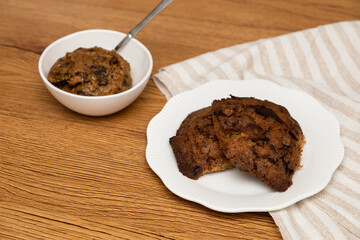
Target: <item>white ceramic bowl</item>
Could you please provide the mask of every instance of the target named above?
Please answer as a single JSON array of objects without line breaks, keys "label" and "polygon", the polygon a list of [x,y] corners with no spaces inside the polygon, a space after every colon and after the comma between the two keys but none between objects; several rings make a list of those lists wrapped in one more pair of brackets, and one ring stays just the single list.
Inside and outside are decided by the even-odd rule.
[{"label": "white ceramic bowl", "polygon": [[131,75],[133,79],[133,84],[131,88],[124,92],[116,94],[104,96],[83,96],[69,93],[58,88],[51,84],[47,78],[49,72],[54,63],[68,52],[71,52],[80,47],[88,48],[96,46],[111,50],[117,45],[126,34],[120,32],[109,30],[94,29],[77,32],[66,36],[50,44],[43,52],[40,57],[38,66],[40,75],[45,85],[52,95],[62,104],[72,110],[82,114],[93,116],[102,116],[111,114],[121,110],[133,102],[141,93],[144,89],[148,81],[152,71],[153,65],[152,57],[148,49],[136,39],[129,41],[126,46],[117,52],[129,62],[131,70]]}]

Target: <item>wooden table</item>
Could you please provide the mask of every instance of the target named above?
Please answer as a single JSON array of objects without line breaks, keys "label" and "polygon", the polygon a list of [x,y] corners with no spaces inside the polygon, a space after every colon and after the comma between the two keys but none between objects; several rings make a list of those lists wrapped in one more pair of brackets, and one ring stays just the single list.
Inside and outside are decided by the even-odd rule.
[{"label": "wooden table", "polygon": [[[131,106],[116,114],[105,117],[87,117],[70,111],[54,99],[43,85],[37,69],[39,57],[45,47],[55,40],[67,34],[86,29],[110,29],[126,32],[141,20],[159,2],[146,0],[62,0],[58,1],[40,0],[0,0],[0,90],[0,239],[223,239],[273,239],[282,238],[269,213],[247,213],[229,214],[212,211],[198,204],[184,200],[170,192],[148,165],[145,158],[146,138],[146,129],[149,122],[164,106],[166,99],[151,80],[143,93]],[[137,38],[147,46],[153,55],[154,63],[153,74],[157,73],[159,68],[210,51],[229,46],[309,28],[329,23],[360,18],[360,2],[355,0],[270,0],[175,0],[169,7],[144,28]]]}]

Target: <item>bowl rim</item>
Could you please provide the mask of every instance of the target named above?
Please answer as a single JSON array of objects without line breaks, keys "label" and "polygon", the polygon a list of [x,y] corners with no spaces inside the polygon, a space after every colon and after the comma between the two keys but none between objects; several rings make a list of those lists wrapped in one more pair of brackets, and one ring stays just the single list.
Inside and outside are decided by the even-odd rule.
[{"label": "bowl rim", "polygon": [[63,90],[58,88],[49,82],[42,69],[42,65],[45,56],[49,50],[59,43],[63,41],[78,35],[85,34],[91,32],[103,32],[114,33],[122,35],[125,37],[126,35],[125,33],[113,30],[103,29],[86,29],[88,30],[83,30],[66,35],[54,41],[45,48],[40,57],[38,63],[38,70],[41,77],[46,86],[59,93],[71,97],[82,99],[104,99],[117,97],[125,95],[135,91],[139,88],[141,88],[143,84],[147,82],[149,79],[153,69],[153,59],[151,54],[149,50],[138,40],[132,37],[131,41],[135,42],[146,54],[149,60],[149,67],[146,72],[144,76],[137,84],[126,91],[114,94],[102,96],[85,96],[67,92]]}]

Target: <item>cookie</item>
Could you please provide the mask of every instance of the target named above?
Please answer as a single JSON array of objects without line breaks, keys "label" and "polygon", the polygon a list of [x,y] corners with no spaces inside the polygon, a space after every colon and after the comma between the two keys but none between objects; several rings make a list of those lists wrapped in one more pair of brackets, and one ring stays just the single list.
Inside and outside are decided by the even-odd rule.
[{"label": "cookie", "polygon": [[218,140],[214,133],[213,128],[212,111],[210,106],[191,113],[184,119],[176,133],[176,136],[172,137],[169,141],[176,159],[177,165],[180,172],[187,177],[193,179],[197,179],[201,176],[208,173],[219,171],[234,167],[225,157],[221,150],[220,151]]},{"label": "cookie", "polygon": [[212,104],[214,131],[219,141],[220,147],[223,152],[233,165],[242,171],[250,173],[269,185],[272,189],[282,192],[287,190],[292,184],[292,177],[295,171],[299,168],[303,144],[305,142],[303,133],[297,121],[293,119],[286,108],[266,100],[265,101],[253,98],[233,97],[219,100],[214,100]]}]

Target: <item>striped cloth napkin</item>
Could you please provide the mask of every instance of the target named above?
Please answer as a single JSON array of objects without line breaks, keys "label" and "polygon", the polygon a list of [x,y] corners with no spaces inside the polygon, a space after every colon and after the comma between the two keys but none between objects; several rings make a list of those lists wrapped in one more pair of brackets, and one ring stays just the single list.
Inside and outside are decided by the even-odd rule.
[{"label": "striped cloth napkin", "polygon": [[196,87],[206,82],[221,79],[239,79],[237,80],[260,78],[272,81],[282,86],[301,90],[313,96],[326,108],[336,116],[340,123],[341,137],[345,147],[345,156],[342,163],[335,173],[329,185],[319,193],[282,210],[270,212],[284,239],[360,239],[360,21],[350,21],[321,26],[315,28],[271,38],[233,46],[204,54],[161,69],[153,78],[156,85],[168,99],[179,93]]}]

